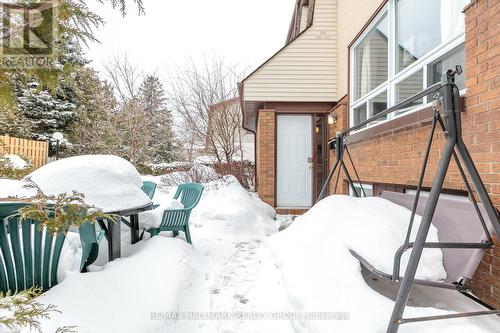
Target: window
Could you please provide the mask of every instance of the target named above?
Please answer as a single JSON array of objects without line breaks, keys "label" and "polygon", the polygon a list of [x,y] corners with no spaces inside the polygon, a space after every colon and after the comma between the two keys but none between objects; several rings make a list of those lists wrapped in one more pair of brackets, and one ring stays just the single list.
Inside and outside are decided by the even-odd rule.
[{"label": "window", "polygon": [[386,15],[380,21],[366,36],[355,49],[356,73],[356,88],[355,90],[356,98],[362,97],[388,79],[388,42],[387,38],[388,22]]},{"label": "window", "polygon": [[[460,64],[464,70],[464,18],[462,11],[469,0],[389,0],[386,6],[354,43],[350,49],[351,75],[350,97],[351,127],[419,92],[432,84],[445,80],[446,71]],[[421,99],[404,110],[399,110],[368,125],[393,118],[428,101]],[[465,73],[456,78],[456,85],[463,90]]]},{"label": "window", "polygon": [[[373,195],[373,185],[369,184],[362,183],[362,187],[360,183],[357,182],[353,184],[357,192],[360,197],[365,197],[365,193],[366,195],[366,197],[372,197]],[[353,192],[351,187],[349,185],[349,194],[350,196],[354,196]],[[364,189],[364,194],[363,192]]]},{"label": "window", "polygon": [[[396,83],[395,88],[396,103],[399,103],[424,89],[423,80],[423,70],[420,70],[415,73],[409,76],[398,83]],[[423,98],[410,104],[409,106],[402,110],[397,111],[399,114],[407,111],[413,107],[423,103]]]},{"label": "window", "polygon": [[[429,65],[429,80],[428,85],[432,85],[432,84],[446,80],[446,72],[448,69],[452,69],[457,65],[461,65],[463,70],[466,67],[464,62],[465,56],[464,48],[463,46],[456,49],[437,60]],[[460,90],[465,89],[465,78],[463,74],[456,78],[456,84]]]}]

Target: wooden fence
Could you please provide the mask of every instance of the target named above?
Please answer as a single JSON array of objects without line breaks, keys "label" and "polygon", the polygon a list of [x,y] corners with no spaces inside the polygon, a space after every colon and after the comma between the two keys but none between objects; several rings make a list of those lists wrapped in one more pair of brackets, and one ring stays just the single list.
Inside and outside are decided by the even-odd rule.
[{"label": "wooden fence", "polygon": [[0,135],[0,155],[13,154],[26,158],[32,163],[34,167],[38,168],[42,166],[47,163],[48,153],[48,142],[44,141],[38,141],[13,137],[6,135]]}]

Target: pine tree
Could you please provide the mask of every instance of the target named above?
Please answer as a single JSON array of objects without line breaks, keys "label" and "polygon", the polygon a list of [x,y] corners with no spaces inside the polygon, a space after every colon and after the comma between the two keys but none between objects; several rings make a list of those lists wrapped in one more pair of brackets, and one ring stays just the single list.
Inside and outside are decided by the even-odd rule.
[{"label": "pine tree", "polygon": [[67,132],[67,128],[75,118],[75,111],[78,105],[77,92],[80,89],[76,80],[78,73],[82,71],[88,62],[83,56],[83,52],[79,43],[76,39],[63,38],[63,43],[61,47],[62,51],[58,58],[58,63],[63,67],[64,75],[60,77],[57,85],[51,89],[44,85],[36,78],[25,73],[18,73],[13,76],[16,88],[17,106],[18,111],[28,123],[31,131],[29,137],[33,139],[53,141],[52,134],[57,131],[62,132]]},{"label": "pine tree", "polygon": [[[126,14],[126,0],[63,0],[58,5],[58,15],[57,19],[59,38],[53,41],[52,38],[52,20],[48,20],[37,32],[37,37],[42,40],[52,44],[57,54],[63,54],[68,51],[65,48],[65,40],[74,40],[78,43],[82,42],[86,44],[89,41],[98,41],[94,35],[95,30],[104,25],[104,19],[90,9],[87,3],[97,1],[110,3],[112,7],[119,10],[123,16]],[[54,68],[26,69],[0,69],[0,106],[11,107],[16,104],[18,89],[18,83],[10,79],[13,74],[19,74],[31,78],[41,86],[45,87],[53,93],[56,89],[61,79],[65,77],[69,72],[62,59],[56,60]],[[13,24],[11,29],[6,28],[0,31],[0,41],[7,39],[18,27]],[[139,14],[144,14],[143,0],[133,0]],[[28,50],[11,50],[7,47],[3,46],[3,54],[18,53],[23,53],[28,54]],[[28,6],[35,1],[18,1],[16,4],[20,6]],[[5,13],[0,12],[0,20],[8,19]],[[42,11],[42,16],[51,15],[51,11]]]},{"label": "pine tree", "polygon": [[100,79],[94,70],[87,68],[83,68],[77,72],[75,79],[75,86],[79,89],[75,89],[75,97],[77,101],[77,107],[75,111],[75,119],[70,126],[68,130],[68,139],[71,143],[71,147],[66,153],[71,155],[94,154],[117,154],[119,142],[116,129],[115,111],[117,106],[117,102],[113,91],[113,87],[107,82]]},{"label": "pine tree", "polygon": [[155,75],[147,75],[141,84],[140,95],[141,105],[151,120],[151,126],[150,130],[151,134],[149,145],[149,154],[153,163],[171,162],[174,158],[174,154],[172,126],[173,121],[172,117],[172,113],[167,106],[167,100],[163,86],[159,78]]},{"label": "pine tree", "polygon": [[39,140],[50,140],[53,133],[57,131],[64,131],[74,117],[74,111],[76,108],[75,101],[65,95],[64,87],[58,87],[55,94],[50,92],[48,89],[39,87],[39,83],[33,80],[26,82],[19,80],[16,87],[16,91],[19,110],[28,121],[32,131],[31,138]]}]

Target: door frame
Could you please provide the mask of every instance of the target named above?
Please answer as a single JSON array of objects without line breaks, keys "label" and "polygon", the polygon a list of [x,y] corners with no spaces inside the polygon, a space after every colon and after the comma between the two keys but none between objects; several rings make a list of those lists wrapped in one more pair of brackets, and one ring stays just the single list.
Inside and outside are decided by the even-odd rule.
[{"label": "door frame", "polygon": [[[316,178],[315,175],[316,167],[314,162],[316,157],[314,155],[314,122],[316,113],[285,112],[275,112],[274,123],[275,121],[274,138],[274,143],[275,141],[274,150],[274,200],[276,208],[289,209],[294,209],[311,208],[315,201],[315,192],[314,194],[315,187],[314,182]],[[277,195],[278,191],[277,174],[278,170],[277,166],[278,154],[278,115],[301,116],[309,116],[311,119],[311,153],[313,161],[313,165],[311,175],[311,207],[282,207],[278,206]]]},{"label": "door frame", "polygon": [[[315,127],[314,129],[316,119],[322,118],[323,126],[322,136],[321,138],[323,162],[323,171],[322,169],[323,177],[323,182],[322,186],[324,186],[324,182],[325,182],[328,175],[329,167],[329,151],[328,147],[329,131],[329,125],[327,119],[327,115],[323,113],[312,113],[313,119],[313,139],[315,135]],[[312,141],[313,157],[313,188],[312,197],[313,206],[317,198],[318,187],[317,180],[316,176],[318,171],[317,168],[318,157],[315,153],[315,144],[314,140]]]}]

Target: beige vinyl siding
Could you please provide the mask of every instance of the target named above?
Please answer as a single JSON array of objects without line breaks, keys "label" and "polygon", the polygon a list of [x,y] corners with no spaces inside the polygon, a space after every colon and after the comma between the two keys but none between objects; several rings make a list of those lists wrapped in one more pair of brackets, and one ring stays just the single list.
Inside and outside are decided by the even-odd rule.
[{"label": "beige vinyl siding", "polygon": [[[284,102],[289,101],[328,102],[337,100],[336,82],[337,78],[337,65],[336,60],[337,56],[336,41],[337,14],[337,0],[316,0],[315,3],[313,23],[311,27],[304,31],[288,45],[244,81],[244,97],[246,101],[277,101]],[[307,15],[303,12],[301,22],[307,22]]]}]

